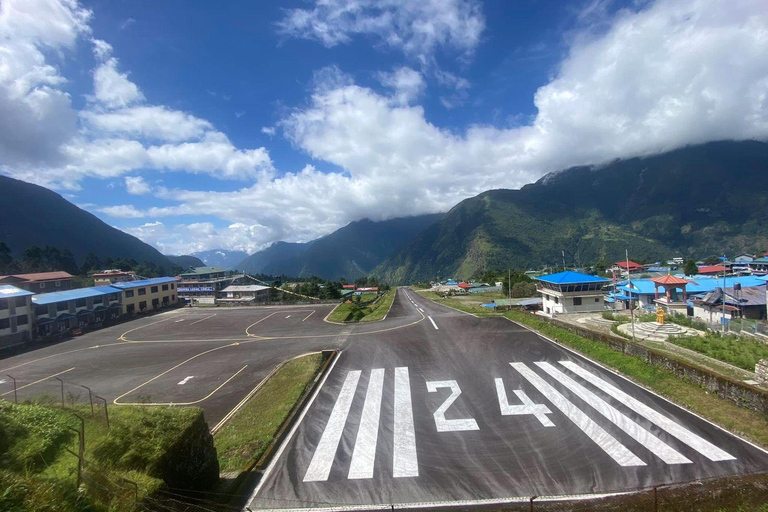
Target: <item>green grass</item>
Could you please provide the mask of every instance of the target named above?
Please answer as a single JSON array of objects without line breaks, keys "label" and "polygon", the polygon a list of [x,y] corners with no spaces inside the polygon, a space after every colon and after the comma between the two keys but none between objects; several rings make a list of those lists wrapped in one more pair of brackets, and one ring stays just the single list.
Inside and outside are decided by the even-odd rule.
[{"label": "green grass", "polygon": [[768,359],[768,345],[758,340],[729,335],[724,336],[717,332],[709,332],[703,336],[686,336],[670,337],[668,341],[682,347],[690,349],[719,360],[749,371],[754,371],[755,366],[760,359]]},{"label": "green grass", "polygon": [[624,375],[729,430],[743,435],[764,446],[768,446],[768,416],[741,407],[729,401],[721,399],[691,381],[677,377],[672,371],[650,364],[641,358],[627,355],[610,349],[607,345],[584,338],[562,328],[551,325],[546,319],[518,311],[510,311],[504,315],[512,320],[528,326],[587,356],[620,372]]},{"label": "green grass", "polygon": [[378,302],[373,303],[377,294],[363,294],[360,303],[354,300],[349,303],[345,302],[336,307],[333,312],[329,315],[328,320],[334,322],[368,322],[380,320],[386,315],[394,299],[396,290],[391,288]]},{"label": "green grass", "polygon": [[243,470],[250,462],[256,461],[261,457],[284,422],[300,397],[311,383],[319,370],[323,361],[322,354],[311,354],[289,362],[270,378],[263,387],[215,436],[214,441],[218,454],[221,472]]},{"label": "green grass", "polygon": [[[199,409],[187,408],[168,409],[131,407],[109,407],[111,429],[107,429],[102,410],[92,417],[89,406],[75,404],[65,409],[35,403],[15,404],[4,402],[0,404],[0,490],[0,511],[82,510],[103,511],[133,510],[134,490],[120,479],[127,479],[138,484],[139,501],[163,486],[163,481],[153,475],[161,473],[166,456],[181,436],[200,415]],[[85,444],[84,493],[75,491],[77,458],[65,450],[78,451],[78,436],[71,428],[79,430],[80,423],[75,414],[85,419]]]},{"label": "green grass", "polygon": [[486,295],[488,294],[461,296],[451,296],[444,298],[435,292],[421,291],[416,292],[430,300],[443,305],[481,316],[499,316],[491,308],[483,308],[480,304],[492,299]]}]

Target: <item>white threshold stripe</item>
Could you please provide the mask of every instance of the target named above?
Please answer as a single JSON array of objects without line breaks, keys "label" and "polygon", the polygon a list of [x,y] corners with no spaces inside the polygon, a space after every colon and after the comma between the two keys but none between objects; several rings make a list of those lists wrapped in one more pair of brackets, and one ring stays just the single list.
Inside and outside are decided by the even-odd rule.
[{"label": "white threshold stripe", "polygon": [[554,427],[555,425],[545,416],[552,413],[544,404],[534,404],[532,400],[521,390],[514,390],[514,392],[522,402],[522,405],[510,405],[507,396],[502,378],[496,378],[495,382],[500,411],[502,416],[517,415],[532,415],[545,427]]},{"label": "white threshold stripe", "polygon": [[349,371],[330,416],[303,480],[305,482],[324,481],[328,479],[354,396],[361,372],[361,371]]},{"label": "white threshold stripe", "polygon": [[192,322],[189,324],[190,326],[198,323],[208,319],[212,318],[216,316],[216,314],[213,314],[209,316],[196,321]]},{"label": "white threshold stripe", "polygon": [[559,361],[563,366],[635,412],[645,418],[712,461],[736,460],[736,458],[723,450],[685,428],[669,418],[651,408],[630,395],[571,361]]},{"label": "white threshold stripe", "polygon": [[688,464],[693,462],[656,437],[650,432],[632,420],[599,397],[547,362],[537,362],[535,364],[564,386],[627,434],[668,464]]},{"label": "white threshold stripe", "polygon": [[395,371],[394,388],[394,416],[393,439],[393,478],[418,476],[418,466],[415,439],[415,433],[408,367],[396,367]]},{"label": "white threshold stripe", "polygon": [[621,466],[645,466],[646,464],[636,456],[583,412],[570,402],[560,393],[529,368],[523,363],[510,363],[522,376],[540,392],[556,407],[564,414],[593,441]]},{"label": "white threshold stripe", "polygon": [[365,479],[373,477],[374,465],[378,435],[385,369],[372,369],[369,381],[360,424],[352,456],[348,477],[350,479]]},{"label": "white threshold stripe", "polygon": [[438,330],[438,327],[434,321],[431,316],[428,316],[429,319],[435,329]]}]

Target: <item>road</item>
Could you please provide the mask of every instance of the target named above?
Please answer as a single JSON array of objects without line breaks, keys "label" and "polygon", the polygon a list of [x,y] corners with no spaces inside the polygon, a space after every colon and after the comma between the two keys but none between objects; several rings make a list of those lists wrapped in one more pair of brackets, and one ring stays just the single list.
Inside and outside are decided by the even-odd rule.
[{"label": "road", "polygon": [[[339,358],[254,491],[250,503],[251,509],[356,508],[508,502],[535,496],[603,495],[704,478],[768,470],[768,453],[505,318],[478,318],[435,304],[406,289],[401,289],[385,322],[350,329]],[[285,328],[279,334],[307,336],[308,329]]]}]

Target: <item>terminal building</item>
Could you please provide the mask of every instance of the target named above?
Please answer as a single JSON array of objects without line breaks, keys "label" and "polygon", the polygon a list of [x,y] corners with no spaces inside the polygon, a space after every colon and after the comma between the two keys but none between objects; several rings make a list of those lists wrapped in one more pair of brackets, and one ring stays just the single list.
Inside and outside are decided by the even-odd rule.
[{"label": "terminal building", "polygon": [[78,328],[82,329],[91,326],[119,317],[121,313],[118,290],[108,286],[83,288],[37,295],[31,298],[35,309],[35,324],[38,336],[47,336],[68,331],[69,329]]},{"label": "terminal building", "polygon": [[604,296],[602,292],[603,287],[611,281],[604,278],[571,271],[566,271],[558,273],[535,278],[538,291],[542,297],[542,311],[545,315],[550,316],[561,314],[602,311],[604,307]]},{"label": "terminal building", "polygon": [[177,277],[161,277],[127,282],[115,283],[111,287],[120,291],[120,301],[123,314],[131,314],[140,313],[174,305],[178,303]]},{"label": "terminal building", "polygon": [[214,304],[225,288],[236,283],[239,279],[243,278],[244,274],[236,274],[219,267],[211,266],[205,267],[191,267],[185,272],[180,275],[181,281],[179,284],[178,291],[179,298],[188,302],[192,303],[196,302]]},{"label": "terminal building", "polygon": [[32,337],[31,332],[34,317],[31,302],[31,298],[34,294],[26,290],[9,285],[0,285],[0,347],[11,345],[28,340]]}]

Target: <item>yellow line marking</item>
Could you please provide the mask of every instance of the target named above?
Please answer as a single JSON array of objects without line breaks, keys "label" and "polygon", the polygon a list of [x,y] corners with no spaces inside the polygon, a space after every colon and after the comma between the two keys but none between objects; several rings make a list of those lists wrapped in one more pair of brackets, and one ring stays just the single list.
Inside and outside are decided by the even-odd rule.
[{"label": "yellow line marking", "polygon": [[168,402],[162,403],[158,402],[142,403],[120,403],[116,401],[124,395],[121,395],[112,402],[117,405],[131,405],[154,406],[187,406],[197,404],[208,399],[243,371],[248,365],[246,364],[239,370],[206,396],[198,400],[189,402]]},{"label": "yellow line marking", "polygon": [[191,323],[189,324],[190,326],[203,321],[214,317],[218,315],[215,314],[213,314],[209,316]]},{"label": "yellow line marking", "polygon": [[[17,387],[17,391],[52,378],[56,377],[60,375],[68,372],[75,369],[75,367],[60,372],[38,380],[20,387]],[[14,392],[13,390],[6,392],[1,395],[0,396],[4,396]]]},{"label": "yellow line marking", "polygon": [[189,358],[176,365],[152,378],[129,391],[119,396],[112,401],[119,406],[118,400],[157,379],[177,368],[188,362],[208,353],[225,348],[230,346],[234,346],[234,343],[229,345],[224,345],[211,349],[207,350]]},{"label": "yellow line marking", "polygon": [[315,313],[315,310],[314,310],[302,320],[302,322],[309,318],[311,316]]},{"label": "yellow line marking", "polygon": [[166,322],[170,320],[174,319],[172,315],[170,317],[162,320],[134,328],[127,331],[122,334],[119,339],[123,341],[127,341],[125,338],[126,335],[134,331],[148,327],[162,322]]}]

